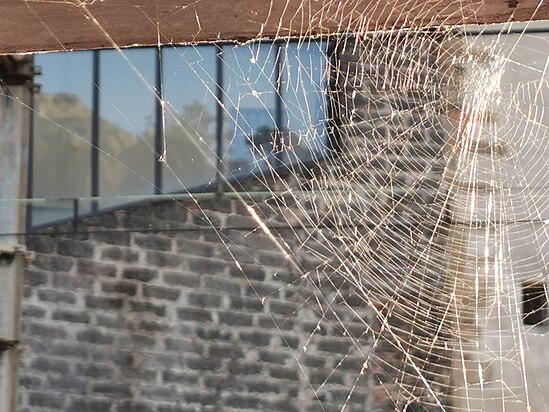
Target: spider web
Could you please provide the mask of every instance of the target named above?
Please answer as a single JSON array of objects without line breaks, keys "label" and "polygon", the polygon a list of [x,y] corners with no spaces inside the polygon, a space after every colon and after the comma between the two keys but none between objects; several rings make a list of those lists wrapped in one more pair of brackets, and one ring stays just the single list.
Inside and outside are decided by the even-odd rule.
[{"label": "spider web", "polygon": [[[520,26],[369,31],[311,38],[263,40],[225,47],[221,57],[232,89],[222,89],[193,50],[200,47],[173,48],[176,62],[190,69],[216,104],[222,104],[225,127],[224,151],[218,152],[210,132],[155,89],[154,83],[131,62],[130,50],[114,48],[125,64],[130,65],[151,94],[161,100],[163,137],[158,159],[174,185],[171,191],[159,190],[176,204],[186,205],[174,191],[185,193],[197,202],[190,210],[210,225],[245,276],[242,242],[261,234],[285,259],[272,271],[285,296],[295,303],[295,311],[282,316],[271,309],[271,294],[255,291],[299,366],[302,384],[315,395],[317,410],[475,410],[500,411],[548,410],[544,397],[548,374],[545,320],[546,285],[547,225],[547,125],[544,100],[547,95],[548,33],[530,31],[530,24]],[[210,181],[241,202],[240,212],[250,218],[247,227],[228,231],[187,187],[184,176],[178,174],[176,153],[172,153],[174,135],[167,130],[182,130],[197,154],[221,172]],[[286,323],[297,318],[310,322],[310,333],[296,345],[286,340]],[[245,112],[249,99],[268,114],[272,129],[258,130]],[[154,183],[120,155],[99,147],[100,153],[154,187]],[[287,129],[281,128],[268,100],[281,96]],[[230,151],[236,144],[246,148],[246,159],[233,162]],[[87,140],[44,114],[43,118],[70,133],[69,141]],[[317,372],[310,367],[323,355],[329,367]],[[231,47],[246,57],[230,61]],[[206,103],[198,107],[198,118],[207,117]],[[535,322],[525,322],[527,305]],[[297,59],[278,58],[296,52]],[[273,59],[282,63],[278,74]],[[147,142],[150,154],[157,150]]]}]

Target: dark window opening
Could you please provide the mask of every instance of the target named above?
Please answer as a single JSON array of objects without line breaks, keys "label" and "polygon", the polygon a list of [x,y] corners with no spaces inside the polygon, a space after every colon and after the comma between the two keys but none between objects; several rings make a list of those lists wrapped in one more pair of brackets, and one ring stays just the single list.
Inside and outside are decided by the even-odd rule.
[{"label": "dark window opening", "polygon": [[418,402],[414,402],[405,406],[404,412],[426,412],[427,410],[423,405]]},{"label": "dark window opening", "polygon": [[529,284],[523,285],[522,290],[523,321],[525,325],[541,326],[546,324],[548,307],[546,287],[544,283],[537,283],[535,284]]}]

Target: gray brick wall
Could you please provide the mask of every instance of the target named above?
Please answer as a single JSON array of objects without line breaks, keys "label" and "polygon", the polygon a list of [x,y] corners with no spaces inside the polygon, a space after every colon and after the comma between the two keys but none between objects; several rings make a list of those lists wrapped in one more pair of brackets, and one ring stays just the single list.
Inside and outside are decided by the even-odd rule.
[{"label": "gray brick wall", "polygon": [[[24,294],[23,343],[25,348],[21,370],[22,410],[154,410],[231,410],[235,409],[296,411],[319,410],[319,400],[326,410],[340,409],[357,377],[364,361],[358,351],[367,352],[372,341],[360,319],[352,320],[350,311],[337,307],[330,313],[332,287],[314,285],[301,275],[325,277],[328,271],[307,253],[296,253],[304,272],[295,270],[280,253],[273,250],[272,242],[256,230],[229,231],[220,237],[207,226],[185,231],[125,231],[132,217],[138,217],[154,227],[162,227],[173,218],[172,225],[192,227],[199,217],[188,212],[185,206],[171,202],[125,209],[81,223],[86,234],[63,234],[70,226],[61,226],[27,238],[28,247],[36,251],[36,258],[27,269]],[[206,206],[208,215],[215,216],[222,225],[252,220],[240,213],[242,208],[237,201],[223,201]],[[369,378],[361,378],[349,402],[350,410],[363,410],[370,403]],[[288,233],[277,234],[295,250],[304,243]],[[336,313],[350,329],[346,334],[336,317]],[[358,312],[368,319],[368,313],[357,306]],[[317,299],[328,313],[323,317]],[[355,338],[349,339],[350,330]]]},{"label": "gray brick wall", "polygon": [[[449,356],[433,346],[433,341],[449,339],[444,328],[439,332],[441,300],[431,293],[443,280],[445,265],[443,226],[438,220],[444,213],[439,189],[444,163],[441,153],[447,132],[442,121],[424,107],[440,98],[441,80],[433,74],[420,90],[400,90],[393,86],[391,95],[379,82],[379,70],[394,38],[388,35],[372,45],[369,40],[341,42],[337,75],[332,76],[333,101],[342,121],[340,155],[327,160],[312,180],[300,179],[302,187],[330,194],[309,199],[276,198],[252,204],[263,221],[278,227],[272,232],[292,259],[288,259],[260,229],[239,200],[224,198],[196,203],[161,202],[130,207],[79,221],[79,233],[70,234],[71,225],[60,225],[27,237],[27,246],[36,252],[36,259],[30,263],[25,274],[21,387],[21,409],[25,411],[59,410],[98,411],[222,411],[241,410],[295,411],[349,411],[391,411],[416,400],[428,410],[439,410],[433,394],[444,404]],[[435,37],[408,53],[409,59],[401,63],[402,70],[422,79],[417,63],[426,71],[437,72],[433,58],[438,46]],[[426,265],[421,251],[428,249],[439,261]],[[377,61],[365,52],[378,48]],[[430,383],[428,391],[418,372]],[[311,227],[299,227],[300,222],[311,222]]]}]

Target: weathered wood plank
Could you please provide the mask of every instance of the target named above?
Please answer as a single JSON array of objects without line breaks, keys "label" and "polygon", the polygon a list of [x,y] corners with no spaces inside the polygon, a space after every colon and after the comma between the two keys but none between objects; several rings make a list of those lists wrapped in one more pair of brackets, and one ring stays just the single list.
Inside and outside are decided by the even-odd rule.
[{"label": "weathered wood plank", "polygon": [[540,7],[537,0],[463,0],[397,0],[390,2],[383,0],[287,0],[159,0],[155,1],[141,0],[4,0],[1,7],[0,20],[1,34],[0,53],[95,48],[141,44],[209,42],[219,40],[235,40],[244,41],[260,37],[295,36],[306,34],[321,34],[347,31],[365,31],[409,27],[433,27],[466,23],[478,24],[513,21],[549,19],[549,3],[542,3]]}]

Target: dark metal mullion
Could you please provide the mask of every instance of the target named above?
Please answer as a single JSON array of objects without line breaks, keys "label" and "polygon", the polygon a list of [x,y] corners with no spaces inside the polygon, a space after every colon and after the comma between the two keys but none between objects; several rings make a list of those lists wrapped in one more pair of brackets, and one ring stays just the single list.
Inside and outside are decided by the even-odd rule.
[{"label": "dark metal mullion", "polygon": [[164,153],[164,143],[163,128],[162,126],[163,122],[162,101],[163,97],[162,76],[162,52],[160,48],[156,48],[156,85],[157,95],[155,101],[156,102],[155,109],[156,110],[155,117],[155,155],[154,160],[155,164],[154,169],[155,194],[159,194],[162,193],[163,178],[162,173],[162,157]]},{"label": "dark metal mullion", "polygon": [[223,120],[224,116],[223,109],[223,100],[224,102],[223,93],[223,60],[222,56],[223,50],[223,45],[216,44],[216,98],[217,102],[216,117],[216,146],[217,164],[216,171],[217,191],[222,193],[223,189],[221,174],[226,174],[221,170],[223,167],[222,159],[223,153]]},{"label": "dark metal mullion", "polygon": [[326,52],[327,56],[327,75],[326,86],[327,90],[325,94],[326,98],[326,115],[325,125],[328,136],[327,146],[333,155],[341,154],[342,150],[342,141],[341,130],[342,124],[339,103],[340,95],[338,74],[339,72],[337,66],[339,62],[338,55],[341,42],[345,42],[349,39],[345,37],[338,38],[336,36],[333,40],[328,39],[328,47]]},{"label": "dark metal mullion", "polygon": [[[99,122],[100,118],[99,114],[100,106],[99,100],[100,76],[100,53],[97,49],[93,53],[93,64],[92,105],[91,146],[91,197],[99,197],[99,147],[100,143],[99,128]],[[91,204],[92,213],[98,211],[98,203],[95,199]]]},{"label": "dark metal mullion", "polygon": [[[27,180],[27,198],[29,199],[33,198],[34,166],[34,128],[35,106],[35,91],[36,89],[33,83],[30,92],[30,104],[31,110],[29,122],[29,142],[28,157]],[[26,206],[26,231],[30,232],[32,228],[33,206],[33,202],[28,202]]]},{"label": "dark metal mullion", "polygon": [[282,43],[276,43],[276,88],[275,111],[275,133],[274,137],[273,148],[275,155],[275,168],[283,165],[283,142],[285,130],[282,124],[283,120],[282,78],[283,74],[283,66],[287,57],[283,50]]}]

